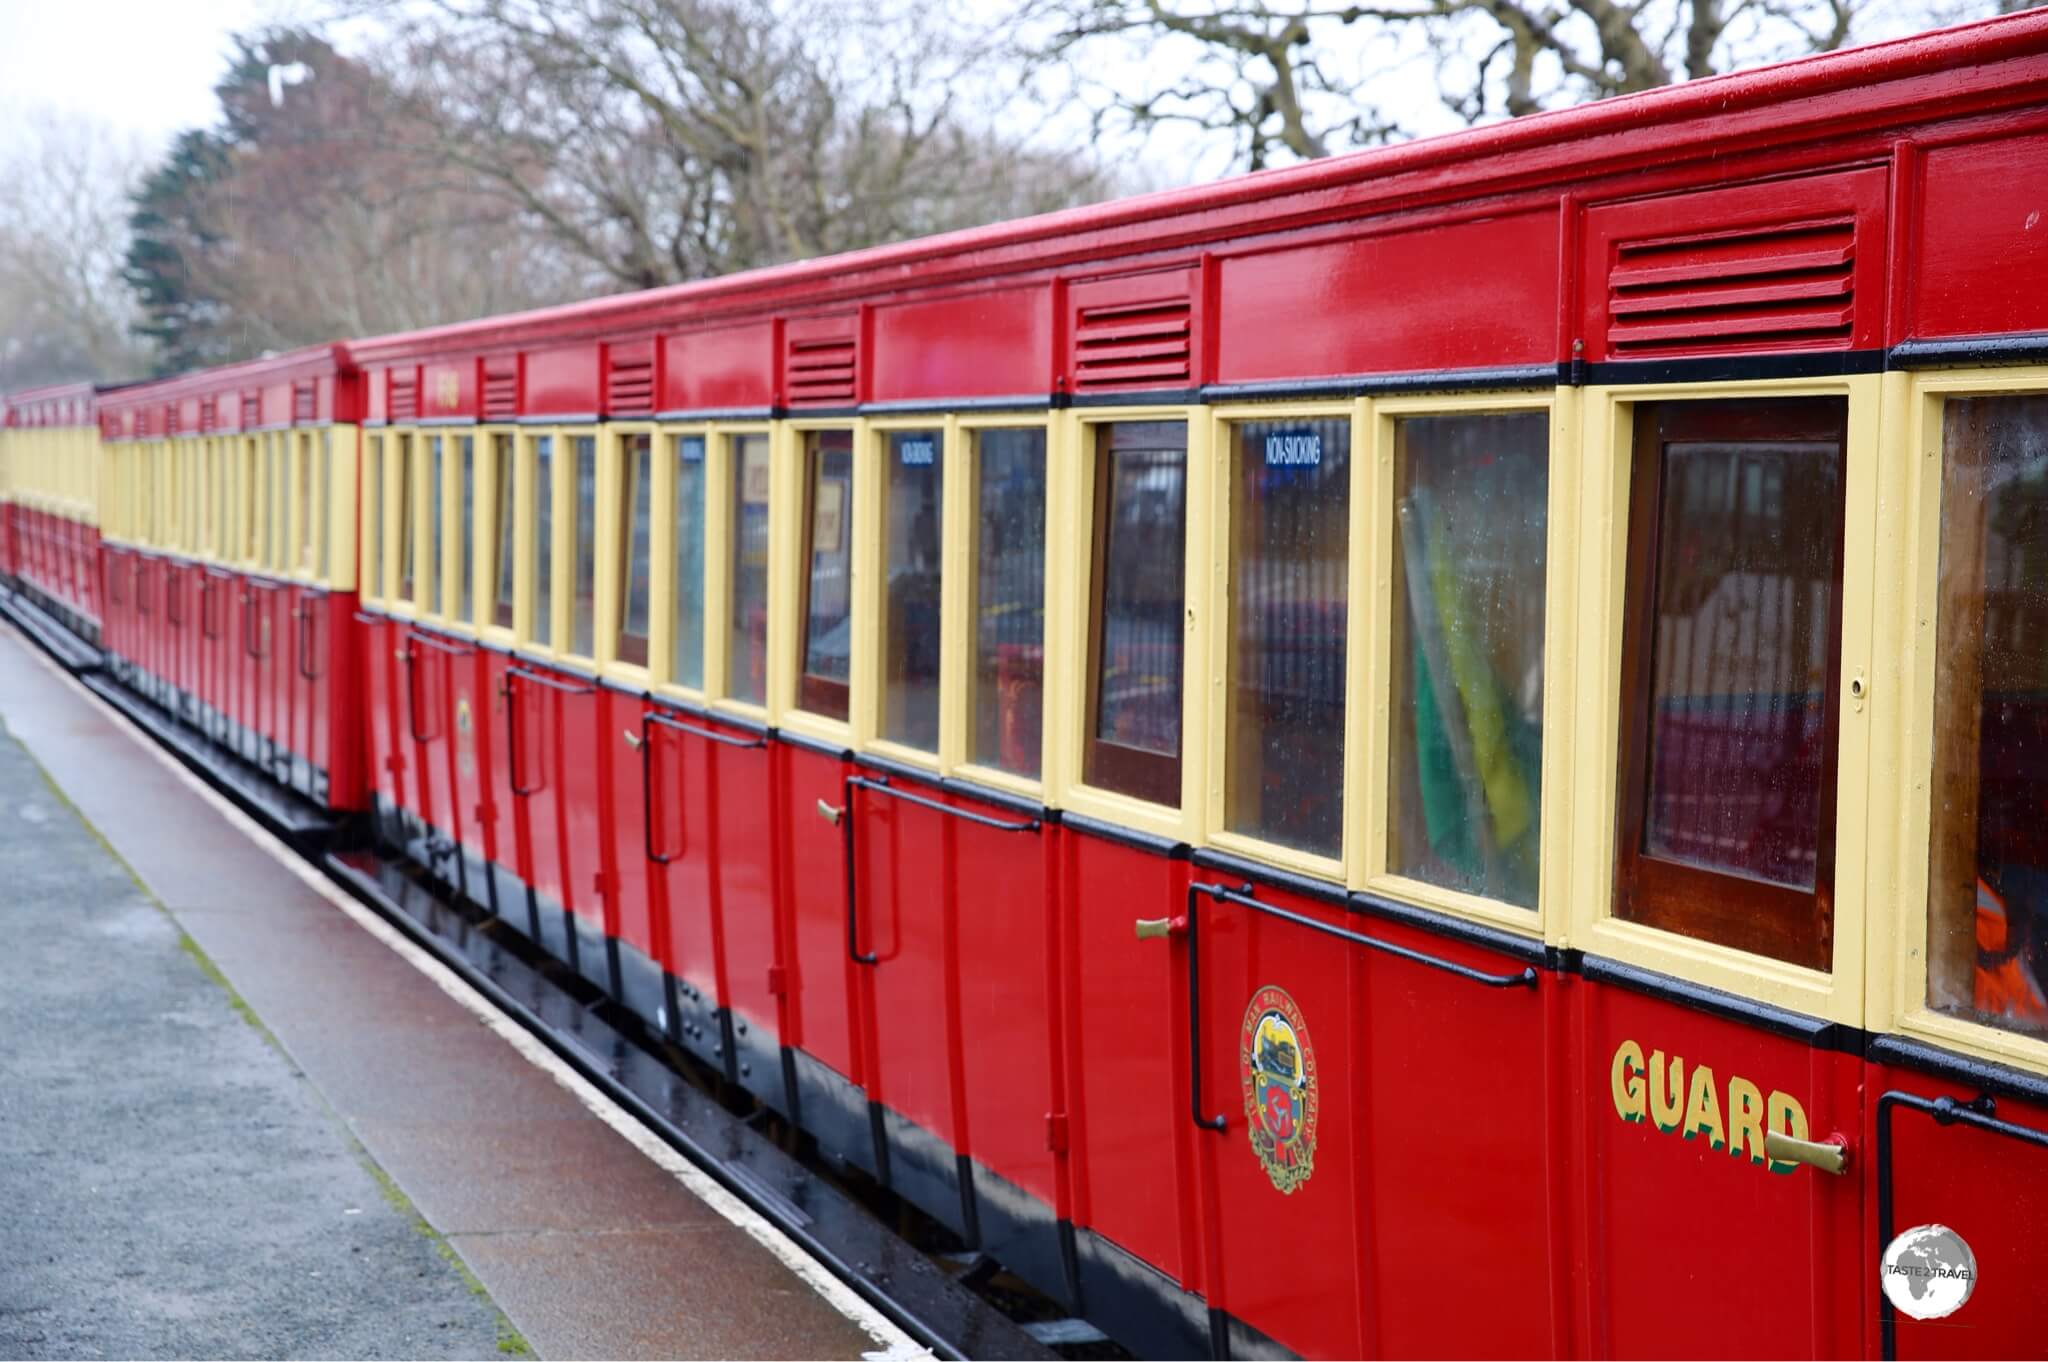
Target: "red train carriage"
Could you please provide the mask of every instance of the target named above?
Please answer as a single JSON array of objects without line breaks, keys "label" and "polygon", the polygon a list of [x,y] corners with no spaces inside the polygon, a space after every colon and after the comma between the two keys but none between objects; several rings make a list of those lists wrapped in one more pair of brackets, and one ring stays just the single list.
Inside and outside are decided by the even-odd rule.
[{"label": "red train carriage", "polygon": [[345,811],[363,807],[354,584],[358,380],[344,347],[323,345],[253,362],[123,388],[99,401],[108,489],[101,501],[108,600],[107,653],[127,682],[249,766],[322,808]]},{"label": "red train carriage", "polygon": [[[520,930],[848,1160],[1141,1352],[1177,1354],[2041,1354],[2033,1211],[2048,1203],[2048,853],[2041,836],[2048,375],[2048,15],[2035,13],[1229,182],[642,295],[386,338],[103,398],[121,534],[108,520],[111,646],[247,757],[308,759],[278,663],[188,664],[158,606],[189,523],[239,577],[224,652],[265,658],[297,560],[237,538],[203,507],[301,486],[268,461],[332,419],[328,487],[359,492],[325,571],[329,685],[331,804],[364,795],[381,839]],[[200,511],[176,499],[175,436],[201,435]]]},{"label": "red train carriage", "polygon": [[6,397],[0,405],[0,531],[0,571],[73,632],[90,641],[99,637],[102,611],[98,564],[97,492],[98,452],[94,426],[94,388],[87,383],[26,390]]}]

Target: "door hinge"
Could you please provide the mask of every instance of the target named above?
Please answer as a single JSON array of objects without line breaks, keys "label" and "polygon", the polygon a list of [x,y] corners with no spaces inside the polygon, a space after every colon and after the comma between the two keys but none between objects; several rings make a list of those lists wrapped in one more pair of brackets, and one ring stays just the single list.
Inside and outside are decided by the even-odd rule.
[{"label": "door hinge", "polygon": [[395,775],[404,771],[406,763],[402,755],[396,753],[386,759],[385,768]]},{"label": "door hinge", "polygon": [[1069,1130],[1068,1117],[1062,1113],[1048,1113],[1046,1117],[1046,1148],[1056,1155],[1065,1155],[1069,1149]]},{"label": "door hinge", "polygon": [[593,890],[596,896],[601,899],[608,896],[607,885],[607,878],[604,872],[600,871],[593,875]]},{"label": "door hinge", "polygon": [[495,820],[496,810],[494,803],[487,801],[475,805],[474,812],[475,820],[480,824],[489,824]]},{"label": "door hinge", "polygon": [[779,965],[772,965],[767,968],[767,991],[773,996],[782,996],[788,992],[787,973],[784,967]]}]

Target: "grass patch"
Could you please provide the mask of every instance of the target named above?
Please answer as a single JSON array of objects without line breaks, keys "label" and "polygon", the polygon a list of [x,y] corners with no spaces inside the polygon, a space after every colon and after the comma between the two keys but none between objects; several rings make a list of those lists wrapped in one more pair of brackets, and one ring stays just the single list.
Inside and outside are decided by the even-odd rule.
[{"label": "grass patch", "polygon": [[535,1353],[525,1338],[496,1305],[487,1289],[453,1247],[418,1211],[407,1195],[357,1140],[355,1147],[359,1161],[376,1184],[382,1197],[417,1233],[426,1238],[472,1294],[491,1308],[497,1317],[496,1351],[507,1356],[534,1357]]}]

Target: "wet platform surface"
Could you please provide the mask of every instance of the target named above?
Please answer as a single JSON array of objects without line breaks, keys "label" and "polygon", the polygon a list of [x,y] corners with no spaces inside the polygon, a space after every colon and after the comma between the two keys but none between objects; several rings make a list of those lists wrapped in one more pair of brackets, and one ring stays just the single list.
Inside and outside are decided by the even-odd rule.
[{"label": "wet platform surface", "polygon": [[0,955],[0,1227],[0,1356],[499,1356],[529,1348],[543,1357],[851,1357],[909,1349],[887,1324],[821,1296],[779,1256],[638,1150],[572,1092],[247,835],[3,625],[0,629],[0,916],[9,938]]}]

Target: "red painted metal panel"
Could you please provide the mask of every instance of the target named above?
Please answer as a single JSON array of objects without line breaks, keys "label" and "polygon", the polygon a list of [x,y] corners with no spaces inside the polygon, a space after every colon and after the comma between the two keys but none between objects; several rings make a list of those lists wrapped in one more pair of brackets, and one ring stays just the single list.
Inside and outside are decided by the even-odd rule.
[{"label": "red painted metal panel", "polygon": [[[2048,1278],[2048,1241],[2038,1231],[2048,1213],[2048,1151],[2013,1135],[1960,1123],[1942,1124],[1925,1111],[1888,1103],[1894,1236],[1927,1223],[1948,1226],[1962,1237],[1977,1262],[1970,1298],[1951,1315],[1923,1322],[1896,1312],[1896,1356],[1903,1359],[2036,1356],[2041,1352],[2041,1283]],[[1948,1098],[1958,1105],[1981,1103],[1978,1085],[1951,1083],[1879,1064],[1869,1069],[1866,1127],[1860,1145],[1870,1153],[1852,1168],[1872,1209],[1882,1193],[1876,1152],[1880,1135],[1879,1099],[1886,1093],[1903,1093],[1929,1100]],[[2048,1132],[2048,1108],[1999,1096],[1986,1116],[2033,1132]],[[1879,1278],[1875,1267],[1884,1251],[1874,1210],[1869,1216],[1863,1256],[1875,1314]],[[1866,1339],[1867,1356],[1879,1356],[1879,1336],[1874,1326]]]},{"label": "red painted metal panel", "polygon": [[[954,832],[946,815],[858,787],[849,798],[857,863],[858,949],[878,958],[857,975],[872,1022],[865,1085],[869,1098],[906,1117],[957,1152],[966,1152],[964,1124],[957,1103],[964,1076],[957,1072],[961,979],[955,939],[959,906],[955,897],[960,871]],[[981,1054],[977,1063],[996,1058]]]},{"label": "red painted metal panel", "polygon": [[[1866,1326],[1875,1319],[1875,1276],[1864,1265],[1859,1181],[1796,1165],[1775,1172],[1760,1148],[1765,1124],[1820,1139],[1861,1130],[1861,1059],[1607,984],[1589,983],[1582,991],[1580,1082],[1586,1103],[1589,1216],[1587,1274],[1594,1320],[1585,1352],[1601,1356],[1683,1352],[1717,1357],[1846,1356],[1866,1351]],[[1769,1270],[1746,1270],[1726,1249],[1733,1243],[1766,1246]],[[1674,1303],[1700,1300],[1704,1282],[1711,1282],[1713,1309],[1674,1313]]]},{"label": "red painted metal panel", "polygon": [[1066,1032],[1071,1140],[1075,1155],[1075,1221],[1149,1263],[1191,1292],[1203,1290],[1203,1264],[1197,1238],[1201,1215],[1189,1103],[1185,957],[1179,944],[1134,938],[1134,919],[1176,916],[1183,910],[1188,873],[1186,863],[1080,834],[1061,833],[1063,987],[1069,1003]]},{"label": "red painted metal panel", "polygon": [[524,415],[589,415],[601,411],[601,382],[598,345],[592,342],[583,344],[532,351],[525,358]]},{"label": "red painted metal panel", "polygon": [[[477,653],[477,685],[475,710],[478,739],[475,753],[479,764],[477,820],[484,858],[525,883],[526,866],[515,816],[517,799],[511,792],[507,761],[511,731],[511,689],[507,674],[515,659],[498,651],[480,648]],[[498,903],[498,910],[524,929],[527,923],[524,904]]]},{"label": "red painted metal panel", "polygon": [[664,339],[664,379],[658,405],[661,410],[689,410],[767,407],[774,402],[775,382],[774,327],[766,320],[747,324],[687,331]]},{"label": "red painted metal panel", "polygon": [[401,667],[394,656],[404,625],[384,615],[366,614],[355,617],[364,724],[364,765],[367,793],[386,809],[401,807],[401,788],[405,766],[400,709],[403,699],[397,683]]},{"label": "red painted metal panel", "polygon": [[363,420],[374,422],[384,422],[390,419],[387,368],[380,368],[366,371],[363,376],[362,389],[364,401]]},{"label": "red painted metal panel", "polygon": [[[865,1032],[847,942],[847,905],[842,841],[839,828],[819,818],[818,804],[841,807],[846,799],[843,778],[849,768],[836,757],[780,743],[772,751],[779,772],[774,791],[773,813],[781,822],[781,900],[789,921],[789,945],[777,961],[792,971],[791,1016],[783,1037],[857,1085],[864,1083]],[[737,957],[743,935],[766,932],[770,923],[747,923],[728,898],[725,923],[728,943]]]},{"label": "red painted metal panel", "polygon": [[[954,1063],[962,1076],[960,1106],[966,1153],[1066,1217],[1072,1213],[1057,1173],[1061,1158],[1052,1150],[1048,1118],[1065,1114],[1055,1046],[1057,929],[1054,883],[1057,867],[1054,830],[1010,833],[955,820],[949,824],[954,843],[950,877],[958,993]],[[1010,822],[1021,821],[1019,814],[956,796],[947,802]]]},{"label": "red painted metal panel", "polygon": [[265,426],[278,426],[291,424],[294,418],[294,401],[293,386],[288,377],[282,380],[265,383],[260,391],[259,404],[259,423]]},{"label": "red painted metal panel", "polygon": [[1049,287],[1035,286],[876,307],[873,315],[872,400],[881,401],[915,399],[937,393],[964,396],[994,396],[1049,393],[1052,386],[1053,352],[1052,294]]},{"label": "red painted metal panel", "polygon": [[419,401],[419,413],[422,419],[479,418],[478,366],[472,359],[433,361],[423,365]]},{"label": "red painted metal panel", "polygon": [[[2048,196],[2038,191],[2048,183],[2048,136],[2031,136],[1926,150],[1917,219],[1908,238],[1913,256],[1908,269],[1911,335],[1928,337],[2048,330]],[[2016,192],[1987,196],[1987,187],[1996,185]]]},{"label": "red painted metal panel", "polygon": [[664,960],[663,925],[655,916],[643,793],[646,755],[640,742],[645,703],[640,696],[602,687],[590,706],[594,721],[588,759],[599,768],[607,814],[592,845],[599,851],[608,931],[650,961]]},{"label": "red painted metal panel", "polygon": [[[579,921],[582,930],[600,941],[619,934],[612,902],[603,880],[605,820],[611,813],[603,766],[595,745],[600,741],[601,688],[580,676],[560,674],[567,688],[552,691],[557,711],[557,758],[562,900]],[[579,959],[579,971],[595,982],[608,978],[607,962]]]},{"label": "red painted metal panel", "polygon": [[1219,260],[1218,382],[1236,383],[1339,374],[1458,368],[1553,362],[1557,351],[1558,226],[1555,212],[1531,213],[1329,241]]}]

